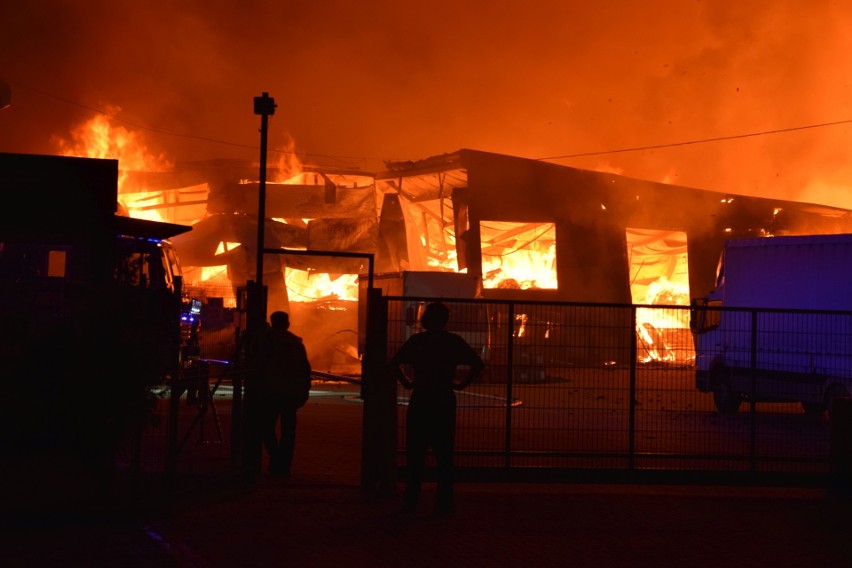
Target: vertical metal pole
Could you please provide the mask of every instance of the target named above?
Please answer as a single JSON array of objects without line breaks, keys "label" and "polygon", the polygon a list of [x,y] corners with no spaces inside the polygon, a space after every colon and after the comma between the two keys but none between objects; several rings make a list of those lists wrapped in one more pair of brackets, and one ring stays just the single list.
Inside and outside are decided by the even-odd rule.
[{"label": "vertical metal pole", "polygon": [[361,470],[361,489],[363,493],[378,496],[389,496],[393,494],[397,478],[397,387],[395,379],[387,370],[388,320],[388,300],[382,296],[382,290],[370,288],[367,292],[366,348],[362,361],[362,386],[361,390],[363,402]]},{"label": "vertical metal pole", "polygon": [[757,310],[752,310],[751,315],[751,372],[750,413],[750,469],[752,472],[756,471],[757,459],[757,445],[756,438],[757,434],[756,407],[755,397],[757,390],[756,386],[757,376],[757,343],[758,321],[758,314]]},{"label": "vertical metal pole", "polygon": [[629,422],[628,459],[628,470],[632,472],[635,468],[636,443],[636,377],[638,353],[637,334],[637,314],[636,305],[631,305],[631,328],[630,351],[631,363],[630,361],[629,396]]},{"label": "vertical metal pole", "polygon": [[[262,284],[264,247],[266,186],[267,145],[268,116],[274,114],[275,101],[265,91],[261,97],[254,97],[254,113],[261,116],[260,178],[258,204],[258,217],[256,282],[247,282],[247,329],[249,346],[245,355],[249,375],[257,375],[261,366],[261,357],[260,348],[262,335],[266,320],[266,295]],[[243,452],[244,460],[243,469],[249,479],[253,479],[262,469],[262,445],[254,383],[251,377],[247,375],[244,388],[244,423],[245,430]]]},{"label": "vertical metal pole", "polygon": [[256,284],[260,287],[263,283],[263,250],[265,246],[264,236],[265,230],[265,217],[266,183],[267,139],[268,116],[263,114],[261,120],[261,140],[259,194],[258,200],[257,233]]},{"label": "vertical metal pole", "polygon": [[507,358],[507,370],[506,407],[505,424],[506,422],[505,441],[505,447],[504,466],[508,471],[511,466],[511,445],[512,423],[513,380],[513,376],[514,356],[513,358],[514,344],[515,314],[515,304],[510,302],[508,308],[508,317]]},{"label": "vertical metal pole", "polygon": [[267,151],[268,117],[274,113],[275,106],[274,99],[268,96],[268,92],[263,92],[261,97],[256,97],[254,102],[255,106],[255,114],[261,115],[261,127],[260,132],[261,136],[260,159],[258,213],[257,250],[256,281],[257,287],[262,287],[263,281],[263,257],[265,225],[266,180],[267,166]]}]

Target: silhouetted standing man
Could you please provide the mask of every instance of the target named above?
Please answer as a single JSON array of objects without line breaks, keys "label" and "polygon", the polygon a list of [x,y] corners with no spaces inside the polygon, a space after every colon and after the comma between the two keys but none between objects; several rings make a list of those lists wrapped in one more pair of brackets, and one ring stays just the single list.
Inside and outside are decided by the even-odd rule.
[{"label": "silhouetted standing man", "polygon": [[[430,445],[435,455],[437,468],[437,491],[435,509],[437,513],[449,513],[452,509],[453,493],[455,428],[456,418],[456,390],[461,390],[477,378],[485,366],[482,360],[461,336],[444,330],[449,318],[449,309],[444,303],[436,302],[427,305],[420,320],[424,330],[410,337],[391,360],[391,372],[404,387],[412,390],[406,420],[406,451],[408,471],[405,493],[405,506],[408,511],[417,510],[427,453]],[[468,366],[469,370],[460,382],[456,382],[456,370],[458,366]],[[410,365],[413,370],[413,377],[408,377],[403,371],[401,365]]]},{"label": "silhouetted standing man", "polygon": [[[308,401],[311,382],[311,368],[302,339],[289,331],[290,321],[287,312],[277,311],[270,314],[270,326],[260,380],[257,391],[260,414],[260,425],[264,445],[270,457],[269,468],[270,473],[289,477],[295,446],[297,411]],[[275,431],[280,419],[280,436]]]}]

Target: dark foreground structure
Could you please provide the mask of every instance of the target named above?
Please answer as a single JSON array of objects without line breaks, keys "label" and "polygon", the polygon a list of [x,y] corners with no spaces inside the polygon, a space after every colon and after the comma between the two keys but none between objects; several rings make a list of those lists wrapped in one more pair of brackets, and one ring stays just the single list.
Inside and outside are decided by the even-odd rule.
[{"label": "dark foreground structure", "polygon": [[181,272],[174,251],[165,239],[191,228],[117,216],[118,161],[53,156],[0,154],[0,191],[8,204],[0,210],[0,313],[4,319],[0,335],[0,398],[3,410],[0,414],[2,500],[10,509],[52,507],[72,502],[85,507],[98,501],[110,483],[117,447],[137,433],[150,415],[149,387],[177,375],[181,357]]}]

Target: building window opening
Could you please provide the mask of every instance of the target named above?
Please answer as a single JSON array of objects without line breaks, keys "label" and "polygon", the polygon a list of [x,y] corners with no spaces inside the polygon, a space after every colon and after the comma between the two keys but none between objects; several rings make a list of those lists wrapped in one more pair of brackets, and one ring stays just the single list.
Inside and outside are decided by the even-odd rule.
[{"label": "building window opening", "polygon": [[483,284],[485,289],[557,289],[556,258],[556,237],[555,224],[551,222],[533,222],[481,221],[480,226]]}]

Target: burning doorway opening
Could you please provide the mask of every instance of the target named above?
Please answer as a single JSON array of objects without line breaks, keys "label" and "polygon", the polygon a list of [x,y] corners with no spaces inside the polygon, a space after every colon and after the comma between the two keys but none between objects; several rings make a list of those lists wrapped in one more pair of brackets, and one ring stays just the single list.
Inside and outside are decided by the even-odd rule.
[{"label": "burning doorway opening", "polygon": [[685,363],[694,359],[694,351],[689,330],[689,313],[687,309],[666,309],[666,306],[689,306],[690,299],[688,269],[687,236],[683,231],[626,228],[626,238],[632,303],[636,305],[636,329],[639,348],[638,356],[642,362],[654,362]]},{"label": "burning doorway opening", "polygon": [[313,368],[334,375],[361,375],[361,361],[358,349],[359,311],[358,285],[359,273],[321,272],[307,267],[299,268],[285,266],[284,284],[288,301],[288,309],[294,322],[293,331],[302,337],[308,347]]},{"label": "burning doorway opening", "polygon": [[278,308],[290,312],[292,324],[291,330],[303,338],[313,369],[333,375],[348,376],[361,375],[361,354],[359,350],[359,328],[361,313],[365,308],[361,305],[359,295],[359,280],[365,280],[372,289],[374,266],[373,254],[336,251],[281,249],[264,249],[264,266],[281,265],[282,279],[267,281],[267,315]]}]

